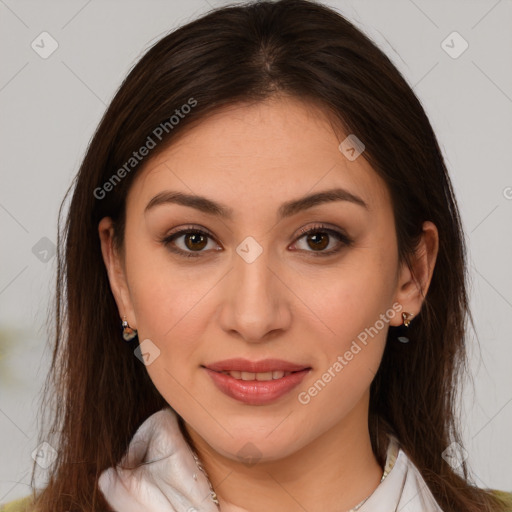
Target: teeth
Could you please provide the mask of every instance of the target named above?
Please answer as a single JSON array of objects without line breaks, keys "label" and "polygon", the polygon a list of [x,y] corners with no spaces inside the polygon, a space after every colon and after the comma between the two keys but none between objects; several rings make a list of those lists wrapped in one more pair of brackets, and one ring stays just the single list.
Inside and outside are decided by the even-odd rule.
[{"label": "teeth", "polygon": [[273,372],[272,371],[268,372],[256,373],[256,380],[261,381],[268,381],[273,379]]},{"label": "teeth", "polygon": [[286,376],[291,374],[292,372],[276,370],[277,371],[261,372],[257,373],[249,372],[244,372],[238,371],[232,370],[234,371],[223,371],[222,373],[229,375],[234,378],[238,380],[250,381],[254,380],[261,381],[268,381],[282,378]]}]

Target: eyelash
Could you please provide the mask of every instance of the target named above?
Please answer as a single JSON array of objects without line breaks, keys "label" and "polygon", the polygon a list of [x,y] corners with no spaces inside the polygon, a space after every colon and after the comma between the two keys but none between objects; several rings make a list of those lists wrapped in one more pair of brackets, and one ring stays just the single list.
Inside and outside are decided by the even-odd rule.
[{"label": "eyelash", "polygon": [[[184,251],[172,246],[171,242],[183,235],[190,234],[198,234],[203,235],[214,240],[214,237],[208,232],[202,229],[192,226],[186,228],[173,233],[172,233],[159,241],[171,251],[183,257],[199,257],[203,251],[199,251],[195,252],[191,251]],[[320,232],[335,236],[343,246],[348,247],[352,245],[353,241],[344,234],[338,231],[321,224],[318,224],[311,227],[302,229],[299,233],[299,235],[294,243],[311,233]],[[336,248],[326,251],[305,251],[307,252],[311,252],[314,257],[320,257],[329,256],[339,252],[341,249],[341,245]]]}]

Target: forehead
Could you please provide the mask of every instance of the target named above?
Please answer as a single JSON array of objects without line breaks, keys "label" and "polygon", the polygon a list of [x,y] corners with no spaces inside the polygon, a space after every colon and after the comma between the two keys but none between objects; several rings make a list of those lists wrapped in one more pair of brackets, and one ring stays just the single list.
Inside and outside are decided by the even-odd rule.
[{"label": "forehead", "polygon": [[287,97],[250,104],[240,104],[219,110],[183,133],[173,142],[143,166],[131,187],[128,203],[142,209],[154,195],[166,189],[211,197],[230,205],[234,211],[250,207],[273,208],[276,203],[339,186],[363,198],[371,210],[390,207],[390,199],[385,184],[362,156],[350,161],[338,147],[347,135],[340,132],[324,110],[313,104]]}]

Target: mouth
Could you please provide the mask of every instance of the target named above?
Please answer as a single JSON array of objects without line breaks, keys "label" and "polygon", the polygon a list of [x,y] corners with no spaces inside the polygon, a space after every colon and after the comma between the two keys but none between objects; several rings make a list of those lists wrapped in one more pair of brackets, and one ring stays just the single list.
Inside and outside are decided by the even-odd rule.
[{"label": "mouth", "polygon": [[299,384],[312,368],[308,366],[275,359],[256,362],[240,359],[231,359],[202,366],[218,389],[229,397],[249,405],[264,405],[274,402],[288,393]]},{"label": "mouth", "polygon": [[[204,366],[211,370],[219,372],[231,372],[229,373],[237,372],[249,374],[265,374],[277,372],[291,373],[310,368],[310,366],[279,359],[268,359],[257,361],[252,361],[241,358],[233,358],[231,359],[214,362]],[[243,379],[246,380],[255,380],[253,379]],[[275,378],[281,378],[281,375]],[[270,380],[269,377],[264,380]]]},{"label": "mouth", "polygon": [[280,379],[289,375],[296,372],[285,371],[279,370],[275,370],[267,372],[260,372],[256,373],[243,371],[232,370],[228,371],[216,372],[218,373],[222,373],[230,376],[238,380],[249,381],[268,381]]}]

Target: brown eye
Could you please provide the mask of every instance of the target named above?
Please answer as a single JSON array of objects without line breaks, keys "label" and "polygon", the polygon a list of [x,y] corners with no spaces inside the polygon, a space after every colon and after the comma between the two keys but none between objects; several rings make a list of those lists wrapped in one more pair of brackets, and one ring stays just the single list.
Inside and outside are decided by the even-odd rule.
[{"label": "brown eye", "polygon": [[328,246],[329,242],[329,234],[321,232],[317,232],[312,234],[307,235],[306,239],[309,246],[314,250],[323,250]]},{"label": "brown eye", "polygon": [[207,237],[200,233],[189,233],[184,236],[184,242],[187,248],[194,251],[198,250],[202,250],[207,244]]},{"label": "brown eye", "polygon": [[[218,250],[222,250],[208,232],[195,228],[190,228],[188,229],[183,229],[172,234],[161,240],[164,246],[170,250],[170,251],[185,257],[201,256],[204,252],[211,252],[207,249]],[[210,242],[211,246],[207,246]]]},{"label": "brown eye", "polygon": [[342,233],[334,229],[321,225],[317,225],[312,227],[301,230],[301,235],[291,248],[298,249],[302,252],[308,252],[314,256],[326,256],[333,255],[341,251],[342,248],[351,246],[352,240]]}]

